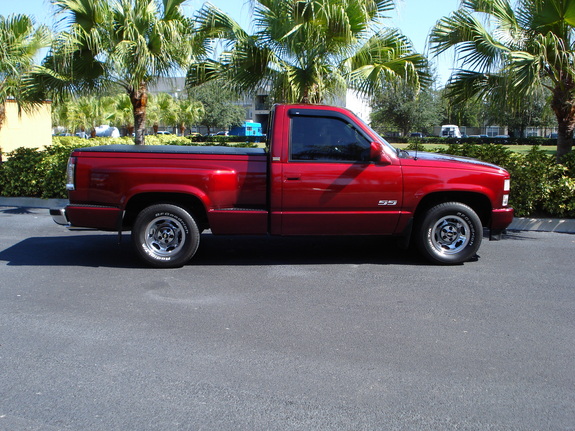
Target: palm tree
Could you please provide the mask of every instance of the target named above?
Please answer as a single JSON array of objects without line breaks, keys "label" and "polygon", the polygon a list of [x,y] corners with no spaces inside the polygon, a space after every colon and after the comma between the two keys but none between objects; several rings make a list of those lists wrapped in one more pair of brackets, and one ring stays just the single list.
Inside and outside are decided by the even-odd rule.
[{"label": "palm tree", "polygon": [[178,128],[181,136],[185,136],[184,135],[186,128],[190,127],[194,124],[197,124],[204,117],[205,113],[204,107],[202,103],[198,101],[191,99],[181,99],[177,101],[178,108],[176,118]]},{"label": "palm tree", "polygon": [[551,107],[557,119],[558,130],[557,161],[573,149],[573,132],[575,128],[575,13],[575,0],[518,0],[513,8],[510,0],[464,0],[459,9],[450,16],[439,20],[430,35],[431,49],[437,56],[453,47],[462,67],[453,74],[447,86],[450,96],[455,101],[462,101],[474,97],[505,101],[518,104],[526,97],[545,91],[551,99]]},{"label": "palm tree", "polygon": [[158,134],[159,124],[163,124],[167,126],[174,126],[177,122],[177,110],[178,108],[176,102],[172,96],[166,93],[160,93],[150,98],[149,115],[149,119],[148,123],[151,124],[155,134]]},{"label": "palm tree", "polygon": [[66,16],[70,23],[66,31],[62,32],[46,61],[43,73],[38,76],[44,84],[59,91],[78,92],[99,90],[112,86],[119,86],[129,96],[133,111],[136,144],[144,144],[144,137],[149,84],[180,69],[186,69],[194,52],[202,52],[202,44],[196,42],[193,32],[193,23],[182,14],[181,4],[186,0],[119,0],[112,2],[105,0],[52,0],[58,11]]},{"label": "palm tree", "polygon": [[19,109],[32,107],[44,101],[30,84],[29,75],[34,67],[34,59],[39,50],[49,45],[50,34],[47,28],[43,26],[35,27],[31,18],[25,15],[13,15],[5,17],[0,15],[0,129],[5,119],[5,103],[8,99],[17,101]]},{"label": "palm tree", "polygon": [[84,96],[76,98],[72,98],[62,103],[58,103],[58,110],[61,114],[58,119],[63,123],[58,125],[66,127],[67,130],[73,133],[77,130],[88,133],[92,137],[96,137],[96,127],[107,123],[114,117],[116,100],[112,97],[107,97]]},{"label": "palm tree", "polygon": [[124,129],[127,136],[131,136],[134,132],[134,121],[133,110],[130,99],[127,94],[123,93],[115,96],[115,106],[114,111],[113,120],[116,124]]},{"label": "palm tree", "polygon": [[383,13],[394,8],[394,0],[260,0],[253,2],[256,34],[250,35],[225,13],[209,4],[199,11],[197,18],[202,38],[225,41],[230,49],[222,53],[217,60],[207,60],[194,63],[189,70],[187,78],[188,85],[193,86],[218,78],[222,83],[239,92],[253,91],[259,87],[271,86],[271,93],[276,101],[314,103],[325,101],[329,96],[342,96],[348,87],[371,95],[383,82],[405,80],[417,87],[428,78],[424,72],[425,60],[421,55],[414,53],[411,43],[396,30],[382,30],[379,26]]}]

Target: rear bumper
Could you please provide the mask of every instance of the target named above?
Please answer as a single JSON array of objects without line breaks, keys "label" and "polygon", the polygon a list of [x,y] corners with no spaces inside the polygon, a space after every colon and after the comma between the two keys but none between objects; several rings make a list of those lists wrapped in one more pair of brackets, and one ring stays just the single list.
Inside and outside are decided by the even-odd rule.
[{"label": "rear bumper", "polygon": [[70,228],[89,228],[114,231],[120,229],[123,217],[123,211],[116,207],[110,207],[90,205],[69,205],[64,208],[56,209],[50,209],[50,213],[55,223],[66,226]]},{"label": "rear bumper", "polygon": [[50,214],[52,217],[55,223],[60,224],[58,225],[70,226],[70,223],[67,218],[65,208],[60,208],[58,209],[50,209]]}]

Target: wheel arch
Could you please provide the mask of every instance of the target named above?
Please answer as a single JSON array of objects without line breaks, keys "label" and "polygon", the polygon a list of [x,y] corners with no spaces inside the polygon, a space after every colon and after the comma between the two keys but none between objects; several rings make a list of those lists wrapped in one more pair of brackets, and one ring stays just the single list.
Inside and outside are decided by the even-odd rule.
[{"label": "wheel arch", "polygon": [[207,213],[204,203],[196,196],[184,193],[150,192],[145,192],[132,196],[125,206],[125,211],[123,225],[126,228],[131,228],[139,212],[149,206],[156,204],[171,204],[179,206],[187,210],[193,217],[201,230],[209,228]]},{"label": "wheel arch", "polygon": [[429,209],[439,204],[449,202],[458,202],[469,206],[478,216],[484,226],[489,226],[492,208],[491,203],[488,197],[480,193],[463,191],[442,191],[428,194],[421,200],[416,209],[414,216],[415,220],[420,220]]}]

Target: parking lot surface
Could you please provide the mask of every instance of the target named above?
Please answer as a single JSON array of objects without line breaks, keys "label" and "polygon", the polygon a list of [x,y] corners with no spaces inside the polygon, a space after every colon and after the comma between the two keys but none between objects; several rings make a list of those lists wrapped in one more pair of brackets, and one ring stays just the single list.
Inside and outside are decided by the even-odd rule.
[{"label": "parking lot surface", "polygon": [[71,232],[53,223],[46,210],[0,206],[0,430],[429,430],[575,430],[575,235],[537,232],[511,232],[501,241],[483,241],[477,261],[450,267],[434,266],[395,247],[394,241],[378,238],[317,238],[217,237],[204,233],[197,257],[183,268],[172,270],[147,269],[135,257],[127,234],[118,242],[117,234],[88,231]]}]

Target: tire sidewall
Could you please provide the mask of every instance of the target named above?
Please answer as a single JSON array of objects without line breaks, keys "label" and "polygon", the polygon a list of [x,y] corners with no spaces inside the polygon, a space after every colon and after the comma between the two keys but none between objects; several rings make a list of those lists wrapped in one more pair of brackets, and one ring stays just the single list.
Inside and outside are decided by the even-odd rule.
[{"label": "tire sidewall", "polygon": [[[199,231],[193,217],[184,209],[176,205],[168,204],[157,204],[146,208],[139,213],[133,226],[132,235],[134,246],[139,256],[151,266],[165,268],[177,267],[181,266],[191,259],[197,250],[199,243]],[[176,221],[181,225],[185,237],[182,243],[173,255],[165,256],[161,256],[148,247],[145,240],[146,228],[151,221],[160,217],[170,218]]]},{"label": "tire sidewall", "polygon": [[[453,264],[462,263],[472,258],[476,253],[481,243],[482,235],[482,225],[480,220],[476,213],[467,205],[455,202],[448,202],[436,206],[430,209],[425,216],[420,226],[418,244],[420,250],[427,259],[435,263],[446,264]],[[433,228],[439,219],[451,215],[456,216],[464,220],[467,224],[469,228],[469,240],[465,247],[460,252],[453,254],[445,254],[440,252],[434,243],[433,232]]]}]

